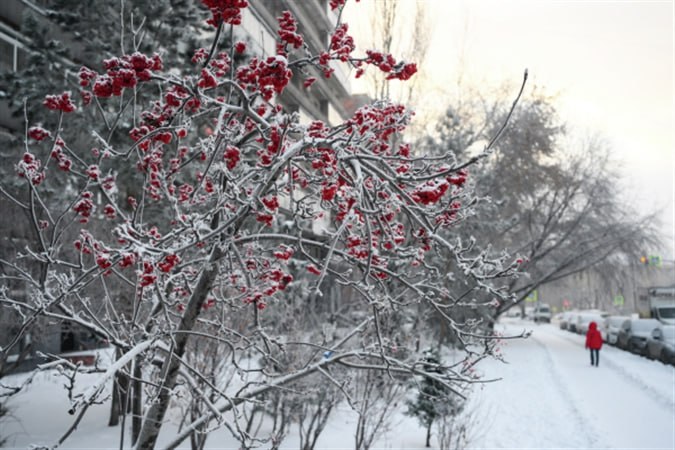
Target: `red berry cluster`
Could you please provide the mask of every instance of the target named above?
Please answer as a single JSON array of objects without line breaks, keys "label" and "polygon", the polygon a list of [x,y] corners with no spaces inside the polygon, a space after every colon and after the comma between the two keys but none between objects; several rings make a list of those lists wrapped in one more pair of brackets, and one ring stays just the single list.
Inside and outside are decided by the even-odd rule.
[{"label": "red berry cluster", "polygon": [[122,253],[119,263],[118,263],[121,268],[124,268],[129,267],[135,264],[136,260],[136,253],[127,252],[126,253]]},{"label": "red berry cluster", "polygon": [[294,253],[294,249],[292,247],[284,246],[286,245],[281,245],[278,251],[273,251],[273,255],[275,258],[280,260],[287,261],[291,258]]},{"label": "red berry cluster", "polygon": [[411,198],[416,202],[425,205],[429,205],[438,202],[447,191],[450,185],[446,180],[439,180],[436,179],[428,181],[414,189],[411,194]]},{"label": "red berry cluster", "polygon": [[279,25],[278,35],[279,35],[281,42],[279,50],[280,55],[286,53],[284,49],[285,45],[289,45],[296,49],[300,48],[303,44],[303,37],[297,33],[297,24],[295,19],[290,12],[286,10],[287,11],[283,11],[282,16],[277,18]]},{"label": "red berry cluster", "polygon": [[454,223],[457,219],[457,215],[461,207],[461,203],[458,201],[452,201],[448,207],[448,208],[435,218],[436,223],[444,226],[448,226]]},{"label": "red berry cluster", "polygon": [[233,287],[246,295],[243,300],[245,304],[253,304],[259,309],[264,309],[267,305],[266,299],[273,297],[278,292],[285,290],[290,283],[294,280],[293,276],[286,272],[280,264],[286,262],[293,255],[293,248],[281,245],[279,250],[274,252],[274,259],[263,258],[255,259],[248,248],[247,251],[249,258],[245,260],[245,267],[250,277],[254,280],[252,289],[242,283],[243,278],[235,274],[230,277],[230,281]]},{"label": "red berry cluster", "polygon": [[242,9],[248,7],[248,0],[202,0],[202,2],[210,11],[212,15],[212,18],[208,19],[207,23],[217,28],[222,23],[237,25],[241,24],[242,17],[241,12]]},{"label": "red berry cluster", "polygon": [[157,53],[150,57],[138,52],[129,55],[124,55],[119,58],[116,57],[104,60],[103,64],[106,74],[100,75],[93,71],[85,67],[81,68],[78,74],[80,79],[80,86],[83,88],[89,87],[93,81],[92,91],[95,96],[105,98],[113,96],[120,96],[125,88],[134,88],[139,82],[148,81],[152,78],[152,71],[160,71],[163,67],[161,58]]},{"label": "red berry cluster", "polygon": [[273,215],[267,213],[259,212],[256,216],[256,221],[257,221],[264,224],[269,227],[271,227],[273,223],[274,219]]},{"label": "red berry cluster", "polygon": [[161,272],[168,273],[180,262],[180,258],[174,254],[169,254],[160,262],[156,265]]},{"label": "red berry cluster", "polygon": [[110,255],[106,252],[100,252],[96,254],[95,259],[96,264],[102,269],[107,269],[111,267],[112,263],[110,259]]},{"label": "red berry cluster", "polygon": [[348,30],[348,23],[341,23],[336,29],[331,37],[330,48],[341,61],[346,62],[348,61],[352,53],[355,49],[355,44],[353,38],[347,34]]},{"label": "red berry cluster", "polygon": [[451,184],[457,187],[461,187],[465,184],[468,174],[468,173],[465,169],[461,169],[455,174],[448,177],[447,176],[447,181]]},{"label": "red berry cluster", "polygon": [[111,205],[110,204],[106,204],[103,210],[104,215],[109,219],[113,220],[116,216],[116,212],[115,208]]},{"label": "red berry cluster", "polygon": [[218,81],[210,70],[204,68],[201,70],[201,74],[197,84],[201,89],[207,89],[214,88],[218,86]]},{"label": "red berry cluster", "polygon": [[269,211],[275,212],[277,211],[279,207],[279,203],[277,197],[277,196],[272,195],[274,196],[270,196],[262,198],[261,201]]},{"label": "red berry cluster", "polygon": [[50,156],[57,161],[57,164],[60,170],[67,172],[70,171],[72,164],[72,160],[68,157],[60,146],[55,146],[51,152]]},{"label": "red berry cluster", "polygon": [[39,142],[47,138],[51,137],[51,136],[50,132],[39,126],[33,126],[28,129],[28,136],[33,139]]},{"label": "red berry cluster", "polygon": [[79,223],[87,223],[92,213],[94,212],[95,208],[92,198],[93,198],[93,193],[86,191],[81,194],[82,198],[74,205],[73,209],[81,218]]},{"label": "red berry cluster", "polygon": [[407,109],[403,105],[395,104],[386,104],[381,106],[375,105],[367,105],[357,110],[354,115],[347,123],[349,125],[348,132],[356,132],[362,135],[369,133],[373,134],[370,140],[374,145],[373,152],[379,154],[391,154],[391,149],[387,143],[392,135],[397,132],[403,131],[409,120]]},{"label": "red berry cluster", "polygon": [[292,76],[292,71],[288,68],[288,64],[286,58],[280,55],[275,56],[271,56],[263,60],[253,57],[248,66],[244,66],[237,68],[236,77],[242,88],[246,89],[253,93],[259,92],[265,101],[270,101],[275,94],[281,94],[289,82]]},{"label": "red berry cluster", "polygon": [[54,110],[59,110],[65,113],[69,113],[75,111],[76,107],[71,98],[71,94],[68,90],[59,95],[47,95],[44,99],[43,104],[47,109]]},{"label": "red berry cluster", "polygon": [[407,80],[413,76],[417,71],[417,67],[415,63],[407,63],[399,62],[390,54],[385,54],[378,51],[369,50],[366,52],[367,56],[365,63],[376,66],[382,71],[389,74],[385,79],[390,80],[397,79],[402,80]]},{"label": "red berry cluster", "polygon": [[100,176],[100,170],[98,166],[96,165],[90,165],[85,171],[85,173],[90,179],[97,182]]},{"label": "red berry cluster", "polygon": [[[231,62],[228,53],[224,52],[220,52],[208,62],[208,67],[202,68],[197,84],[200,87],[204,89],[214,88],[218,86],[218,78],[228,75]],[[194,63],[203,63],[208,57],[208,52],[205,48],[200,48],[195,51],[192,61]],[[181,97],[186,97],[187,91],[183,90]]]},{"label": "red berry cluster", "polygon": [[149,286],[155,283],[157,279],[157,275],[154,274],[154,267],[151,262],[147,261],[143,261],[143,271],[138,273],[139,279],[139,285],[141,288]]},{"label": "red berry cluster", "polygon": [[234,169],[237,165],[240,159],[240,150],[234,146],[228,145],[224,152],[224,159],[226,163],[226,167],[230,170]]},{"label": "red berry cluster", "polygon": [[17,165],[17,172],[18,176],[29,180],[32,184],[36,186],[42,183],[46,177],[45,173],[41,168],[41,163],[31,152],[25,152],[22,158]]}]

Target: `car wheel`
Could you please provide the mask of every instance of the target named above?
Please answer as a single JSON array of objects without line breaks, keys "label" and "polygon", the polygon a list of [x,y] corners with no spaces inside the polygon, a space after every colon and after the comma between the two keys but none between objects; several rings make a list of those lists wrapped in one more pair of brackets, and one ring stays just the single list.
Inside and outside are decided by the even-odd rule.
[{"label": "car wheel", "polygon": [[665,349],[662,349],[659,356],[659,360],[665,364],[667,364],[672,363],[672,359],[673,360]]}]

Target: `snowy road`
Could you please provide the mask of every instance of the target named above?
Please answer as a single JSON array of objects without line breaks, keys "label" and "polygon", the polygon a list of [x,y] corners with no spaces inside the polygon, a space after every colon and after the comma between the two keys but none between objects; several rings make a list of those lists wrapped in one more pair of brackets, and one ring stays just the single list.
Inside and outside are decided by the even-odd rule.
[{"label": "snowy road", "polygon": [[581,336],[560,330],[554,325],[536,325],[531,322],[510,322],[502,325],[506,333],[517,333],[525,329],[534,330],[530,339],[509,341],[504,351],[508,364],[488,363],[483,367],[486,377],[501,377],[503,381],[483,386],[474,400],[474,406],[482,423],[478,424],[483,431],[471,444],[476,448],[600,448],[675,449],[675,368],[631,354],[606,345],[602,348],[599,368],[592,367]]}]

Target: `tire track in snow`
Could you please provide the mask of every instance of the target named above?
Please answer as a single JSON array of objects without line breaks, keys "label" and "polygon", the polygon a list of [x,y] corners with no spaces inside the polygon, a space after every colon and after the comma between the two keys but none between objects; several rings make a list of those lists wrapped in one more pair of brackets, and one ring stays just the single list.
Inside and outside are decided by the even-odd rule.
[{"label": "tire track in snow", "polygon": [[[564,398],[573,398],[558,369],[558,366],[549,349],[545,344],[535,337],[535,333],[532,333],[529,338],[544,351],[545,356],[547,363],[547,371],[551,374],[551,378],[556,388]],[[593,427],[589,425],[589,421],[573,403],[567,405],[571,411],[571,414],[578,430],[583,434],[590,446],[604,448],[606,445],[599,445],[599,439],[597,431]]]},{"label": "tire track in snow", "polygon": [[[658,404],[669,412],[675,411],[675,401],[670,400],[675,400],[664,395],[647,384],[635,374],[628,371],[622,366],[613,361],[611,355],[607,355],[607,352],[605,352],[602,359],[602,363],[607,366],[627,381],[631,382]],[[578,342],[568,336],[556,334],[554,335],[574,344],[578,344]],[[632,354],[630,356],[641,357],[641,356]],[[620,349],[616,350],[625,351]]]}]

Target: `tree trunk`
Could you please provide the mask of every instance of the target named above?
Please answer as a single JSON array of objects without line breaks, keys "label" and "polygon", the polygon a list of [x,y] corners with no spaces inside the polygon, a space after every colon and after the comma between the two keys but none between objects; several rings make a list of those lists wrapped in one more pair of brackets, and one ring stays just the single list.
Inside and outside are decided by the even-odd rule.
[{"label": "tree trunk", "polygon": [[141,378],[142,375],[141,370],[140,357],[136,357],[134,363],[133,374],[134,376],[132,394],[133,392],[132,403],[132,445],[135,444],[140,433],[142,422],[142,398],[143,396]]},{"label": "tree trunk", "polygon": [[189,337],[189,333],[184,333],[193,329],[200,311],[205,300],[210,291],[218,271],[217,261],[222,257],[223,253],[219,245],[215,245],[186,308],[177,331],[174,336],[174,345],[171,353],[166,356],[161,370],[163,381],[159,387],[156,401],[151,406],[145,416],[138,440],[136,444],[137,449],[150,449],[155,448],[157,438],[170,402],[173,390],[175,388],[181,363],[180,360],[184,355]]},{"label": "tree trunk", "polygon": [[112,396],[110,412],[108,426],[112,427],[119,425],[119,421],[121,412],[121,394],[119,386],[116,377],[113,380]]},{"label": "tree trunk", "polygon": [[[124,408],[123,397],[124,393],[122,387],[123,383],[122,378],[122,374],[119,372],[115,374],[113,379],[112,394],[112,398],[108,426],[115,426],[119,425],[119,420]],[[118,347],[115,352],[116,361],[122,356],[122,352]]]},{"label": "tree trunk", "polygon": [[428,427],[427,425],[426,443],[425,445],[428,449],[431,445],[430,444],[431,433],[432,423],[434,422],[429,422]]}]

